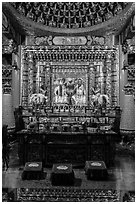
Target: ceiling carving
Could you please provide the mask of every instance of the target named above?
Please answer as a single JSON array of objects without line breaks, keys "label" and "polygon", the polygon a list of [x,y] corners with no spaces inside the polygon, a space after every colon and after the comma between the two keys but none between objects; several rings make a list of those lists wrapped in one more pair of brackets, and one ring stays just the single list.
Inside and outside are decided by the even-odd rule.
[{"label": "ceiling carving", "polygon": [[110,33],[117,34],[124,27],[126,23],[133,14],[135,9],[134,3],[122,2],[11,2],[13,3],[3,2],[3,12],[7,15],[18,30],[20,27],[20,32],[23,32],[28,35],[45,35],[45,30],[46,33],[50,32],[62,35],[62,33],[67,35],[85,33],[90,33],[94,35],[104,35]]},{"label": "ceiling carving", "polygon": [[121,13],[121,11],[129,4],[126,2],[93,2],[41,2],[13,2],[12,4],[17,11],[21,14],[30,19],[38,23],[44,24],[44,25],[52,27],[63,28],[70,28],[68,29],[74,28],[74,29],[92,26],[103,22],[108,20],[117,15]]}]

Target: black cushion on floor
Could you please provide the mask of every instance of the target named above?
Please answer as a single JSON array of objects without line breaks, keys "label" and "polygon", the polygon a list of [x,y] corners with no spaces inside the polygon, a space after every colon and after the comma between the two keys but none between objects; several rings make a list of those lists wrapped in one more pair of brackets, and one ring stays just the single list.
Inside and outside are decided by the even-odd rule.
[{"label": "black cushion on floor", "polygon": [[72,164],[53,164],[51,176],[51,179],[52,185],[74,185],[74,172],[72,166]]},{"label": "black cushion on floor", "polygon": [[22,179],[25,180],[38,180],[43,179],[43,171],[42,162],[27,162],[25,165],[24,170],[22,174]]},{"label": "black cushion on floor", "polygon": [[87,179],[99,180],[106,179],[108,174],[106,166],[104,162],[102,161],[86,161],[85,166],[85,174],[87,175]]}]

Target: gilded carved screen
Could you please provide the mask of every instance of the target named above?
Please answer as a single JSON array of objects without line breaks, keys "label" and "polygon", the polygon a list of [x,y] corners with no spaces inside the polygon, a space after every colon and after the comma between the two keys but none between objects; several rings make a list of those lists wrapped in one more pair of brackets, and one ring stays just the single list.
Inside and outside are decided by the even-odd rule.
[{"label": "gilded carved screen", "polygon": [[[95,98],[101,95],[106,95],[109,100],[109,106],[117,106],[119,103],[119,75],[118,52],[117,48],[110,50],[111,49],[96,50],[83,47],[81,52],[80,48],[75,51],[73,47],[73,53],[64,51],[59,48],[57,53],[57,47],[54,48],[50,47],[50,49],[44,47],[45,50],[36,50],[36,48],[24,46],[22,49],[22,56],[21,79],[21,104],[24,106],[32,105],[31,99],[36,102],[40,105],[53,106],[67,105],[74,106],[92,106]],[[63,58],[65,54],[67,57]],[[76,60],[72,58],[75,56]],[[37,94],[40,97],[36,97]]]}]

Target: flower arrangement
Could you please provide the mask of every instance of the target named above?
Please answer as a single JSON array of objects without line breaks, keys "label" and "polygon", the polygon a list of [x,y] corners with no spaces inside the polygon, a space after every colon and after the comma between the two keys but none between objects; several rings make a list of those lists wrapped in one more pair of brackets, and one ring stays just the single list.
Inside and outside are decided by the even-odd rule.
[{"label": "flower arrangement", "polygon": [[32,94],[30,98],[30,103],[34,105],[39,105],[44,104],[45,101],[47,101],[47,96],[43,95],[45,94],[39,93],[34,93],[36,94]]},{"label": "flower arrangement", "polygon": [[99,107],[105,108],[107,104],[109,104],[110,103],[108,95],[104,94],[101,94],[99,88],[97,91],[93,91],[93,95],[92,98],[94,107],[98,106]]}]

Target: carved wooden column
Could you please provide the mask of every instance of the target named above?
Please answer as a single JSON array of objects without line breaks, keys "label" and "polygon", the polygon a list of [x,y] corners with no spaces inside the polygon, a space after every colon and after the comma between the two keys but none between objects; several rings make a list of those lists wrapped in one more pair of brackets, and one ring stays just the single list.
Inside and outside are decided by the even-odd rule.
[{"label": "carved wooden column", "polygon": [[119,50],[119,49],[116,45],[115,47],[116,49],[113,54],[114,54],[114,57],[112,59],[112,84],[111,88],[113,100],[112,101],[112,105],[115,106],[119,106],[120,104],[120,82],[121,84],[120,77],[120,70],[121,64],[120,60],[121,56]]},{"label": "carved wooden column", "polygon": [[44,72],[45,77],[44,75],[45,82],[44,80],[45,93],[47,97],[47,103],[45,104],[50,105],[50,87],[51,89],[50,85],[51,81],[50,80],[50,65],[46,63],[44,66],[45,71]]},{"label": "carved wooden column", "polygon": [[108,52],[107,57],[105,62],[106,70],[106,94],[107,94],[109,98],[110,104],[110,106],[112,102],[111,93],[111,79],[112,69],[111,68],[112,64],[111,59],[112,61],[111,56],[110,52],[109,54]]},{"label": "carved wooden column", "polygon": [[29,51],[31,52],[28,52],[28,100],[30,100],[30,98],[33,93],[33,72],[34,74],[33,67],[33,52]]},{"label": "carved wooden column", "polygon": [[89,96],[88,94],[89,100],[89,107],[91,104],[92,99],[91,98],[93,93],[92,92],[95,82],[95,72],[94,63],[91,63],[89,66],[89,78],[88,82],[89,80],[88,84],[89,83],[88,85],[89,89],[88,87],[89,91]]},{"label": "carved wooden column", "polygon": [[45,78],[45,68],[47,68],[43,65],[43,61],[41,61],[38,63],[39,69],[39,92],[43,94],[47,93],[46,92]]},{"label": "carved wooden column", "polygon": [[103,67],[101,63],[100,64],[100,78],[99,76],[100,80],[100,86],[101,94],[105,93],[104,92],[104,83],[103,85],[104,75],[102,67],[103,69]]},{"label": "carved wooden column", "polygon": [[22,47],[21,54],[21,80],[20,84],[21,82],[20,93],[21,93],[20,96],[20,104],[23,106],[27,106],[28,104],[28,80],[29,72],[28,74],[29,69],[28,71],[28,66],[25,53],[23,48]]},{"label": "carved wooden column", "polygon": [[36,78],[36,93],[39,93],[40,91],[40,64],[41,63],[37,62],[37,66],[36,67],[37,71]]}]

